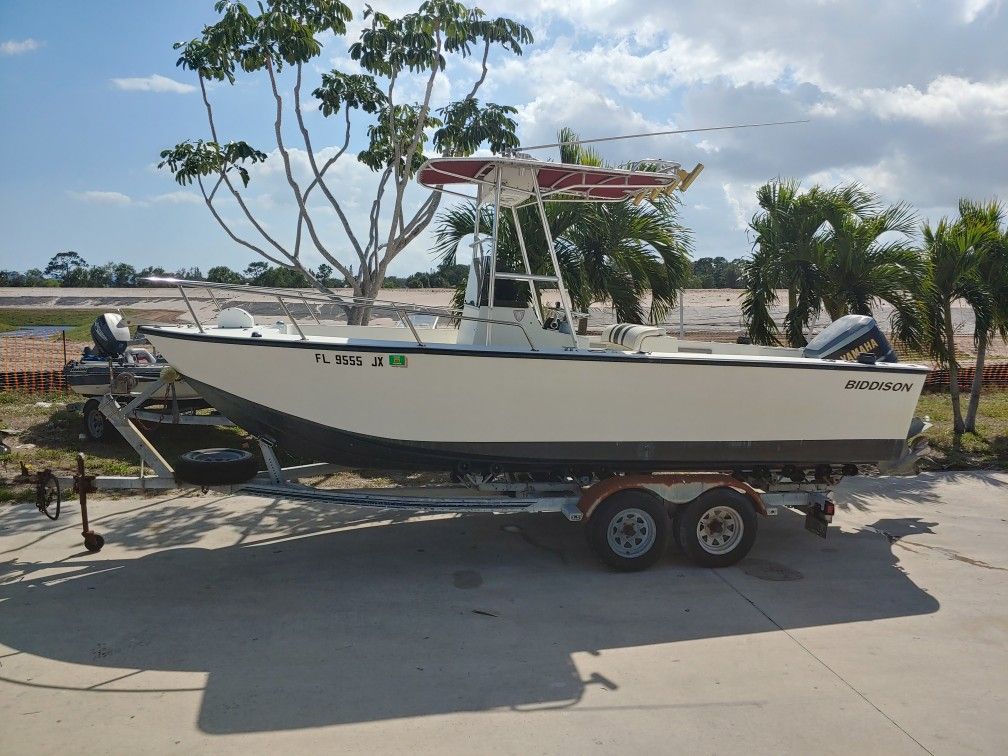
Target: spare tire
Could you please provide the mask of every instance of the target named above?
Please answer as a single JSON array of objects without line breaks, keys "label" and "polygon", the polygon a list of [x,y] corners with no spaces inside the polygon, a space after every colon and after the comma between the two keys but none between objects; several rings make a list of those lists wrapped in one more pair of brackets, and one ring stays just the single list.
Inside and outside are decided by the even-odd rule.
[{"label": "spare tire", "polygon": [[201,485],[228,485],[246,482],[255,476],[258,466],[253,454],[244,450],[224,448],[195,450],[187,452],[179,457],[175,465],[175,474],[177,479],[184,482]]}]

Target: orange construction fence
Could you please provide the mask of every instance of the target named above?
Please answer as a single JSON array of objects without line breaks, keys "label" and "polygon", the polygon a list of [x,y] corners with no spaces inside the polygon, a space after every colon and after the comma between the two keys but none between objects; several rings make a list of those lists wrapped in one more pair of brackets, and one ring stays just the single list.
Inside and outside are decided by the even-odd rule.
[{"label": "orange construction fence", "polygon": [[63,369],[67,360],[79,358],[85,343],[65,342],[61,337],[45,339],[17,336],[0,336],[0,390],[33,393],[45,393],[66,391]]}]

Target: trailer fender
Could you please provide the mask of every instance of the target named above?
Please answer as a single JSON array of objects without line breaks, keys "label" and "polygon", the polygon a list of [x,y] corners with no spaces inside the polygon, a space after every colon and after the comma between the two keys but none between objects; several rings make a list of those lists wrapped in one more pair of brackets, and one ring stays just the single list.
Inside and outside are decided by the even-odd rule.
[{"label": "trailer fender", "polygon": [[721,487],[728,487],[745,495],[752,503],[757,513],[766,516],[767,510],[759,492],[747,483],[726,474],[710,473],[653,473],[616,476],[601,481],[585,489],[577,505],[585,519],[589,519],[594,511],[606,498],[619,491],[629,489],[641,489],[653,493],[668,503],[678,505],[688,503],[710,489]]}]

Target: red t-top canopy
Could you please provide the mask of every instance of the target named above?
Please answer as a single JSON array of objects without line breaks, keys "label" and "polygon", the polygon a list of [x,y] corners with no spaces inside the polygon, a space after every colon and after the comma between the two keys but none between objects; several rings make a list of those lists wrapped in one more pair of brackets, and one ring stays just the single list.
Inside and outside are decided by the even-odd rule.
[{"label": "red t-top canopy", "polygon": [[675,164],[660,164],[659,170],[651,171],[593,167],[574,164],[552,163],[520,158],[486,158],[437,158],[427,161],[421,168],[418,175],[419,184],[433,188],[456,184],[469,184],[487,188],[495,187],[499,174],[502,188],[502,196],[511,199],[505,204],[520,204],[520,198],[533,196],[536,183],[543,197],[556,194],[575,195],[581,200],[616,201],[645,196],[657,190],[663,193],[679,188],[684,190],[704,166],[699,165],[689,173]]}]

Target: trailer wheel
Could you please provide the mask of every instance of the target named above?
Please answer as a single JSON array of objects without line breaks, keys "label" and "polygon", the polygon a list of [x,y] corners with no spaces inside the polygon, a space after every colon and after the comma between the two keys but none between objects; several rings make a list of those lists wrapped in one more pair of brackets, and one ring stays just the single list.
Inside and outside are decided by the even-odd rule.
[{"label": "trailer wheel", "polygon": [[82,409],[84,429],[88,438],[94,441],[104,441],[109,439],[110,435],[114,432],[114,428],[104,415],[99,410],[99,399],[91,398],[86,401]]},{"label": "trailer wheel", "polygon": [[659,560],[665,553],[669,534],[669,520],[666,508],[658,498],[643,490],[625,490],[613,494],[603,501],[592,514],[588,523],[589,542],[599,557],[609,565],[621,571],[636,571],[646,569]]},{"label": "trailer wheel", "polygon": [[176,478],[184,482],[202,485],[226,485],[242,483],[254,477],[257,471],[257,462],[251,453],[245,450],[222,448],[195,450],[182,454],[177,461],[175,467]]},{"label": "trailer wheel", "polygon": [[757,530],[757,519],[755,510],[750,500],[743,494],[730,488],[720,487],[709,490],[692,501],[680,507],[675,518],[678,540],[685,554],[698,565],[709,567],[722,567],[734,564],[746,556],[755,541]]}]

